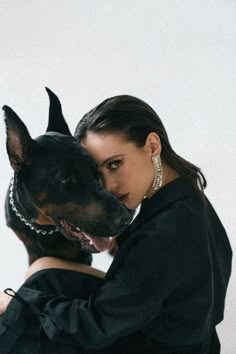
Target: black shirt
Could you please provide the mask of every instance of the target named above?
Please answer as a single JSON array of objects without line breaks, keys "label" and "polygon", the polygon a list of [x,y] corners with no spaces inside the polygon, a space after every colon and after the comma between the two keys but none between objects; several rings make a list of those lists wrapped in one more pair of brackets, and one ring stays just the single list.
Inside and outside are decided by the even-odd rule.
[{"label": "black shirt", "polygon": [[194,345],[203,341],[223,318],[226,291],[231,271],[232,251],[225,230],[207,197],[205,203],[199,197],[190,183],[183,178],[179,178],[159,189],[151,199],[145,199],[142,204],[140,213],[129,227],[118,239],[119,249],[110,268],[107,273],[104,284],[88,300],[78,299],[71,299],[61,296],[45,296],[41,291],[35,291],[34,297],[27,298],[27,294],[19,290],[18,294],[35,305],[39,308],[41,325],[45,332],[51,339],[65,343],[78,342],[82,347],[99,349],[109,345],[120,337],[125,336],[133,332],[142,334],[152,346],[157,342],[175,347]]}]

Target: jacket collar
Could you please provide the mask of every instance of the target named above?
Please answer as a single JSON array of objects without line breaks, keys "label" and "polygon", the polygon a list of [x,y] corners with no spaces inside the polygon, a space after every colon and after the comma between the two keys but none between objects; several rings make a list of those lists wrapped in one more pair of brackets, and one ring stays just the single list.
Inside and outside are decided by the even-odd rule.
[{"label": "jacket collar", "polygon": [[170,204],[178,200],[184,199],[194,196],[192,195],[198,196],[193,186],[187,179],[183,177],[179,177],[165,185],[153,195],[150,199],[146,198],[142,201],[139,216],[145,217],[153,214],[153,213],[157,213],[158,210],[166,208]]},{"label": "jacket collar", "polygon": [[165,209],[178,200],[185,200],[194,196],[195,198],[198,197],[196,192],[193,186],[186,178],[182,177],[178,177],[178,178],[165,185],[153,195],[150,199],[146,198],[142,201],[140,211],[134,220],[129,226],[117,239],[119,246],[130,235],[130,231],[135,229],[139,224],[144,222],[155,215],[157,215],[160,211]]}]

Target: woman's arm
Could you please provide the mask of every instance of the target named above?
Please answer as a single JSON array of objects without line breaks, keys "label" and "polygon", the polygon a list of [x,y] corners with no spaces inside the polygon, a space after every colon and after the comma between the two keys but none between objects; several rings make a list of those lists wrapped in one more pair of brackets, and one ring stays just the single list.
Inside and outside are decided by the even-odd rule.
[{"label": "woman's arm", "polygon": [[[114,275],[113,279],[108,280],[100,287],[98,291],[87,300],[79,299],[69,299],[64,296],[47,295],[40,291],[28,289],[20,290],[18,293],[24,300],[36,306],[38,310],[41,327],[50,339],[56,341],[70,344],[74,342],[80,345],[86,349],[100,349],[108,346],[119,338],[130,334],[147,326],[154,318],[158,316],[163,298],[171,289],[170,280],[168,280],[169,272],[173,272],[171,267],[166,269],[166,252],[162,253],[162,256],[157,257],[158,243],[153,244],[153,239],[148,240],[151,233],[157,239],[155,230],[145,235],[138,233],[137,240],[131,249],[124,255],[121,268]],[[43,269],[38,261],[39,270]],[[174,273],[178,270],[174,267]],[[174,274],[175,279],[179,277]],[[49,266],[45,264],[46,269]]]},{"label": "woman's arm", "polygon": [[[48,269],[62,269],[75,271],[91,275],[104,280],[105,272],[95,268],[76,262],[69,261],[53,257],[43,257],[38,259],[34,262],[32,264],[28,269],[25,275],[25,281],[38,271]],[[8,295],[3,292],[0,292],[0,315],[4,314],[12,298]]]}]

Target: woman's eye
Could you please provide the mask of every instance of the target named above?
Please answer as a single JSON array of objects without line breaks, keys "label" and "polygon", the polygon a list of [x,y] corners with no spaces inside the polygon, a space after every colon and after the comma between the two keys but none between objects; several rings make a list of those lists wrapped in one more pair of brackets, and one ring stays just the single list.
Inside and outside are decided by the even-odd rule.
[{"label": "woman's eye", "polygon": [[119,165],[121,161],[122,160],[116,160],[109,163],[109,169],[112,170],[117,169],[117,168]]}]

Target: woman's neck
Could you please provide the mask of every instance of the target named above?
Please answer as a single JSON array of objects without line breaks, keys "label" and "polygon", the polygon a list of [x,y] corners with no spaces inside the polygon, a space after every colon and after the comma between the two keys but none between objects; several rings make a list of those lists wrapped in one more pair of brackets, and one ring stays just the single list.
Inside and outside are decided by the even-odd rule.
[{"label": "woman's neck", "polygon": [[[162,187],[161,185],[160,189],[167,184],[171,182],[181,176],[180,175],[179,173],[178,173],[173,169],[168,166],[164,163],[162,161]],[[156,192],[153,188],[152,190],[147,197],[150,198],[157,192],[159,191],[157,190]]]}]

